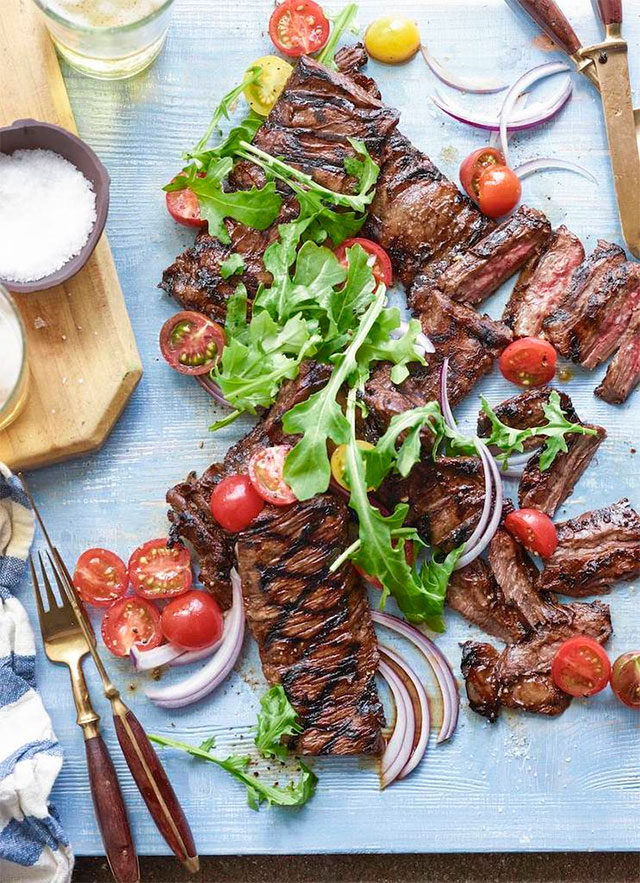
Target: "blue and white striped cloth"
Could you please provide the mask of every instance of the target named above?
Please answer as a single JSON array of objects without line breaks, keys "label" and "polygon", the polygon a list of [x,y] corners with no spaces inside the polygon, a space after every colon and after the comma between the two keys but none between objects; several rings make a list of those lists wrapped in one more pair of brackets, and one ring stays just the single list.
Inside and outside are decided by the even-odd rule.
[{"label": "blue and white striped cloth", "polygon": [[0,462],[0,882],[5,883],[69,883],[73,866],[73,853],[53,807],[49,805],[50,791],[62,765],[62,750],[55,737],[50,719],[35,688],[35,652],[34,635],[23,606],[14,595],[22,579],[34,532],[34,516],[19,482]]}]

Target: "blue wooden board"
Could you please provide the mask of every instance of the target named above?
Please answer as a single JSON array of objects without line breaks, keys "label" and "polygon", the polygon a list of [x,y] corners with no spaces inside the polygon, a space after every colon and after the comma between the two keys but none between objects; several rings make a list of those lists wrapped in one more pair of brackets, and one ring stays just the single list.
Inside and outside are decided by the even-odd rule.
[{"label": "blue wooden board", "polygon": [[[164,491],[193,468],[200,470],[221,457],[229,443],[247,429],[249,421],[212,436],[207,430],[215,411],[193,381],[173,374],[158,355],[158,328],[176,307],[156,287],[163,269],[193,237],[168,219],[160,186],[179,168],[180,152],[195,141],[207,123],[211,108],[254,58],[272,50],[265,32],[271,0],[179,0],[165,51],[150,71],[135,80],[107,85],[64,71],[79,130],[106,163],[113,181],[108,232],[144,365],[145,377],[104,449],[89,457],[32,474],[30,480],[51,531],[70,563],[87,546],[104,545],[126,556],[140,541],[166,533]],[[165,761],[184,805],[201,854],[375,851],[619,850],[640,848],[640,719],[606,692],[587,703],[576,701],[562,717],[554,720],[507,713],[493,727],[463,706],[458,732],[448,744],[431,748],[421,767],[406,781],[380,794],[375,767],[357,760],[323,760],[312,763],[321,780],[316,797],[301,811],[250,811],[243,790],[221,772],[170,754]],[[621,241],[598,97],[591,86],[574,74],[574,99],[550,126],[513,139],[513,161],[556,155],[582,163],[599,178],[599,187],[563,172],[539,175],[524,182],[525,201],[546,211],[554,225],[565,221],[591,248],[599,236]],[[393,2],[393,8],[418,18],[424,41],[438,58],[464,73],[497,72],[507,80],[548,59],[531,24],[513,14],[501,0],[433,0],[429,2]],[[216,695],[192,708],[172,713],[154,709],[141,694],[145,682],[124,663],[109,662],[115,678],[147,729],[196,742],[216,732],[222,749],[249,731],[264,684],[254,648],[247,639],[242,664]],[[591,395],[603,371],[576,373],[564,384],[584,419],[607,426],[609,438],[560,515],[573,515],[627,495],[640,506],[639,456],[630,451],[640,440],[640,392],[625,407],[611,407]],[[437,84],[420,57],[399,68],[370,65],[388,103],[402,110],[401,129],[454,178],[461,158],[486,138],[440,115],[428,99]],[[80,731],[75,725],[66,670],[49,665],[40,654],[37,675],[67,757],[53,796],[78,854],[102,853],[93,817]],[[130,809],[140,853],[166,853],[117,749],[106,703],[98,699]],[[615,632],[608,648],[613,656],[640,643],[640,611],[635,584],[617,586],[610,597]],[[447,632],[439,642],[458,670],[461,641],[480,633],[450,613]],[[599,33],[586,0],[563,3],[584,41],[596,40]],[[628,3],[626,29],[632,50],[632,72],[640,84],[640,13]],[[480,386],[494,403],[514,391],[495,375]],[[390,9],[384,0],[361,0],[361,25]],[[501,98],[452,95],[470,107],[498,107]],[[506,291],[488,301],[489,313],[499,316]],[[469,422],[478,404],[472,395],[459,414]],[[101,694],[90,666],[86,666],[96,698]],[[31,593],[25,584],[24,598],[31,607]]]}]

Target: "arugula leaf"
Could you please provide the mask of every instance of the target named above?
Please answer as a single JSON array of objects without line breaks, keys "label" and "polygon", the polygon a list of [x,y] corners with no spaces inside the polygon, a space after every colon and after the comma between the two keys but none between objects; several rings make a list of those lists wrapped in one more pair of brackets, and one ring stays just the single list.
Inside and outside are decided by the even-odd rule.
[{"label": "arugula leaf", "polygon": [[[211,136],[222,118],[230,119],[230,115],[233,105],[247,86],[258,82],[262,72],[261,66],[255,64],[246,71],[241,83],[234,87],[224,95],[220,102],[214,110],[211,120],[205,132],[191,151],[185,155],[187,159],[196,158],[203,152]],[[241,123],[241,127],[247,129],[247,121],[248,119],[252,128],[257,116],[258,123],[253,130],[253,135],[263,120],[252,111],[248,118]],[[217,156],[224,155],[218,152]],[[221,144],[218,149],[222,148]]]},{"label": "arugula leaf", "polygon": [[285,757],[288,752],[287,746],[281,742],[283,736],[293,736],[302,732],[302,727],[299,721],[298,714],[289,701],[283,687],[275,684],[260,700],[261,709],[258,716],[256,737],[254,741],[261,755],[265,757]]},{"label": "arugula leaf", "polygon": [[464,550],[464,543],[446,555],[441,563],[434,556],[420,566],[417,585],[412,581],[405,583],[393,593],[400,608],[409,621],[422,623],[435,632],[445,632],[443,607],[449,580],[457,562]]},{"label": "arugula leaf", "polygon": [[363,382],[368,376],[370,363],[374,361],[387,361],[392,362],[391,379],[394,384],[400,384],[408,375],[407,363],[415,361],[425,365],[425,359],[417,353],[415,346],[417,338],[422,329],[419,321],[415,318],[409,321],[407,331],[399,337],[393,336],[401,324],[401,315],[398,308],[390,308],[382,311],[365,343],[358,353],[358,369]]},{"label": "arugula leaf", "polygon": [[355,157],[346,157],[344,161],[344,167],[346,172],[356,178],[358,182],[358,189],[360,193],[369,193],[376,185],[380,170],[378,166],[372,159],[368,152],[366,145],[361,141],[348,136],[348,140],[358,156],[362,157],[362,160]]},{"label": "arugula leaf", "polygon": [[285,787],[267,784],[259,778],[251,775],[246,771],[251,761],[248,756],[232,755],[224,759],[218,758],[211,754],[212,740],[205,740],[199,747],[165,737],[149,734],[149,739],[158,745],[183,751],[188,754],[201,760],[212,762],[226,771],[246,787],[249,806],[256,811],[264,801],[269,807],[273,805],[286,806],[300,806],[306,803],[314,794],[318,778],[303,762],[299,760],[300,775],[297,781],[292,781]]},{"label": "arugula leaf", "polygon": [[317,57],[318,61],[331,69],[335,69],[334,57],[337,49],[337,45],[343,33],[349,28],[353,28],[353,22],[358,10],[357,4],[350,3],[334,18],[330,36],[322,51]]},{"label": "arugula leaf", "polygon": [[[432,401],[427,404],[393,416],[385,433],[378,441],[372,451],[365,452],[366,472],[366,484],[376,490],[393,467],[405,478],[421,457],[421,434],[426,426],[437,438],[440,432],[439,422],[442,418],[439,403]],[[403,433],[407,434],[398,449],[397,440]]]},{"label": "arugula leaf", "polygon": [[232,253],[228,258],[221,262],[220,267],[220,277],[225,280],[234,275],[243,272],[244,268],[244,261],[242,257],[239,253]]}]

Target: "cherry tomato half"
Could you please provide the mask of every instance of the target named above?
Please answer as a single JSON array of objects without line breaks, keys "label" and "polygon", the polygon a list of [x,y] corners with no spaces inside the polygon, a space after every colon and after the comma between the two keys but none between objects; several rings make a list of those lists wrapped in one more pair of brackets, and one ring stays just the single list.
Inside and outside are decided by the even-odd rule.
[{"label": "cherry tomato half", "polygon": [[163,324],[160,334],[160,346],[163,357],[179,373],[189,375],[202,375],[208,373],[219,359],[226,342],[225,334],[221,326],[202,314],[195,311],[181,311],[172,316]]},{"label": "cherry tomato half", "polygon": [[[336,447],[331,456],[330,464],[333,477],[340,486],[348,490],[349,488],[346,472],[346,462],[347,444],[341,444]],[[359,439],[355,441],[360,450],[372,450],[375,446],[367,441]],[[372,491],[372,488],[367,489]]]},{"label": "cherry tomato half", "polygon": [[507,531],[518,540],[530,551],[543,558],[551,557],[557,546],[558,540],[556,528],[548,515],[536,509],[528,508],[523,508],[510,513],[505,518],[504,525]]},{"label": "cherry tomato half", "polygon": [[390,64],[399,64],[407,61],[415,55],[420,46],[420,35],[416,23],[408,18],[396,15],[389,15],[375,20],[367,27],[364,37],[365,46],[369,55],[378,61]]},{"label": "cherry tomato half", "polygon": [[329,37],[330,24],[321,7],[312,0],[285,0],[274,9],[269,21],[269,35],[276,48],[283,54],[292,57],[316,53],[324,47]]},{"label": "cherry tomato half", "polygon": [[140,546],[132,553],[128,564],[129,576],[135,592],[143,598],[158,599],[170,598],[185,593],[192,585],[192,575],[190,554],[184,546],[176,544],[169,549],[166,539],[160,538],[148,541]]},{"label": "cherry tomato half", "polygon": [[502,374],[507,380],[517,385],[525,387],[544,385],[553,379],[556,370],[557,354],[552,344],[545,340],[533,337],[525,337],[517,340],[508,345],[501,355],[499,361],[499,367]]},{"label": "cherry tomato half", "polygon": [[85,551],[78,559],[73,577],[73,583],[81,598],[85,603],[97,606],[108,606],[113,602],[124,595],[128,586],[128,576],[126,566],[119,556],[109,550],[101,548],[93,548]]},{"label": "cherry tomato half", "polygon": [[[169,213],[174,220],[184,226],[191,227],[203,228],[207,225],[207,221],[201,217],[200,207],[197,195],[190,188],[183,188],[185,189],[165,192],[165,198],[166,206]],[[199,177],[204,177],[206,173],[200,173]],[[185,175],[182,171],[179,176]]]},{"label": "cherry tomato half", "polygon": [[462,186],[471,199],[477,201],[479,197],[478,186],[479,177],[489,168],[499,165],[504,166],[505,162],[504,157],[501,151],[495,148],[489,147],[483,147],[475,150],[464,159],[460,167],[459,175]]},{"label": "cherry tomato half", "polygon": [[275,446],[260,448],[253,453],[248,465],[249,478],[253,486],[263,500],[278,506],[288,505],[296,501],[296,497],[283,477],[284,463],[287,455],[292,448],[288,445],[279,445]]},{"label": "cherry tomato half", "polygon": [[503,165],[495,165],[487,168],[480,176],[477,184],[478,192],[477,202],[480,209],[483,213],[493,219],[498,218],[510,211],[517,205],[521,196],[521,181],[514,171]]},{"label": "cherry tomato half", "polygon": [[232,532],[243,530],[251,523],[264,507],[264,500],[255,489],[248,475],[235,474],[228,477],[219,482],[214,489],[211,496],[210,506],[214,519],[226,530]]},{"label": "cherry tomato half", "polygon": [[163,635],[173,644],[186,650],[198,650],[210,646],[221,637],[224,623],[223,615],[215,599],[203,591],[191,591],[169,602],[160,615]]},{"label": "cherry tomato half", "polygon": [[155,607],[143,598],[135,597],[124,597],[114,602],[106,611],[102,624],[102,636],[106,647],[114,656],[127,657],[134,646],[142,650],[152,649],[160,644],[162,639],[160,616]]},{"label": "cherry tomato half", "polygon": [[348,248],[358,245],[370,256],[368,262],[371,267],[376,283],[382,282],[385,286],[389,287],[392,283],[392,277],[393,275],[391,261],[386,251],[376,243],[368,239],[356,237],[345,240],[335,251],[336,256],[344,268],[348,267],[348,261],[346,252]]},{"label": "cherry tomato half", "polygon": [[611,665],[606,652],[595,640],[584,635],[580,635],[569,639],[560,646],[553,659],[551,672],[554,683],[562,690],[572,696],[581,697],[591,696],[601,691],[608,683],[611,670]]},{"label": "cherry tomato half", "polygon": [[640,651],[630,651],[617,658],[613,665],[611,676],[611,686],[614,693],[621,702],[634,709],[640,710]]},{"label": "cherry tomato half", "polygon": [[276,102],[293,70],[292,66],[277,56],[267,55],[256,60],[251,67],[259,66],[262,70],[257,82],[249,83],[244,89],[244,94],[252,109],[261,116],[267,116]]}]

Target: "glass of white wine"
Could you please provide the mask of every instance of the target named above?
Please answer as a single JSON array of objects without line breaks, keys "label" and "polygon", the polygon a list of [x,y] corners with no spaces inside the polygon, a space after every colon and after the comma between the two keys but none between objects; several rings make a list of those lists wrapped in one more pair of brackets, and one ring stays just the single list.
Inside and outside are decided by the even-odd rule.
[{"label": "glass of white wine", "polygon": [[16,304],[7,290],[0,283],[0,351],[2,355],[0,359],[0,431],[8,427],[10,423],[18,417],[27,400],[29,381],[26,336],[24,326]]},{"label": "glass of white wine", "polygon": [[44,15],[47,27],[59,53],[71,66],[87,76],[102,79],[121,79],[133,76],[148,67],[161,51],[167,34],[173,0],[33,0]]}]

